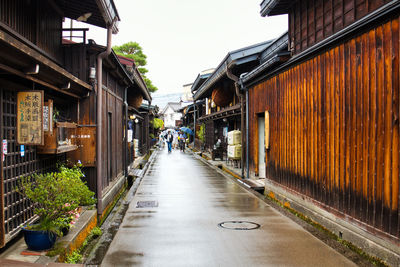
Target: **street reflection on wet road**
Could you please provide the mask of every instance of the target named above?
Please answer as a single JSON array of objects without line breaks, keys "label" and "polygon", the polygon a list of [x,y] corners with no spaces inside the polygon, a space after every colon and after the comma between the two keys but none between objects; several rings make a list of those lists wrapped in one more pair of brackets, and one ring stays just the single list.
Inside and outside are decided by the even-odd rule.
[{"label": "street reflection on wet road", "polygon": [[[355,266],[354,264],[304,230],[298,225],[269,206],[258,198],[189,153],[174,150],[169,154],[165,148],[156,155],[140,185],[130,205],[123,222],[103,261],[102,266],[322,266]],[[259,228],[251,230],[237,230],[221,228],[218,224],[231,221],[242,221],[259,224]],[[145,200],[147,205],[138,205],[138,201],[144,204]]]}]

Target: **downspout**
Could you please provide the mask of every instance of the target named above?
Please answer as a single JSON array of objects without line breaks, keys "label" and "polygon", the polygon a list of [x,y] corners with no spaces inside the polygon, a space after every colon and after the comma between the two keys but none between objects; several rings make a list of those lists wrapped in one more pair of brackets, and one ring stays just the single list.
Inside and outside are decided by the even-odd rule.
[{"label": "downspout", "polygon": [[124,165],[123,163],[124,171],[124,176],[127,177],[128,175],[128,161],[127,163],[128,158],[127,153],[128,147],[127,136],[128,128],[127,130],[128,123],[127,125],[128,119],[128,108],[127,97],[127,93],[129,86],[127,86],[124,91],[124,98],[125,116],[125,121],[123,121],[124,125],[124,134],[123,159]]},{"label": "downspout", "polygon": [[[246,143],[249,144],[249,94],[248,89],[244,87],[242,79],[241,80],[240,79],[241,83],[242,90],[245,90],[246,94]],[[250,177],[249,172],[249,147],[247,144],[246,149],[246,176],[249,180]]]},{"label": "downspout", "polygon": [[[227,65],[226,70],[227,77],[235,82],[235,91],[240,101],[241,113],[241,134],[242,132],[241,144],[242,150],[244,146],[244,138],[243,134],[245,130],[245,126],[244,121],[245,120],[244,115],[244,97],[242,93],[240,93],[240,89],[239,78],[233,74],[232,73],[228,66]],[[243,154],[242,152],[241,159],[241,177],[244,178],[244,159]],[[246,147],[247,149],[247,144]]]},{"label": "downspout", "polygon": [[107,30],[107,44],[106,51],[101,52],[97,57],[96,76],[97,74],[97,93],[96,114],[97,120],[96,143],[96,164],[97,170],[96,168],[97,184],[97,210],[98,214],[101,214],[103,210],[102,199],[103,182],[101,158],[102,158],[102,137],[101,133],[102,127],[102,90],[103,92],[102,85],[102,65],[103,59],[107,57],[111,52],[111,48],[112,30],[115,20],[114,20],[111,25],[108,25]]}]

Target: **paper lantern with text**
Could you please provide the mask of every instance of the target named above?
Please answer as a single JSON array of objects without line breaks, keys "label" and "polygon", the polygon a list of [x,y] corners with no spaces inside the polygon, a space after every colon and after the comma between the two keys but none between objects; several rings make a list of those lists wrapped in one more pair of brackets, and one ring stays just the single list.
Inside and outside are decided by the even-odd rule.
[{"label": "paper lantern with text", "polygon": [[213,90],[212,95],[212,99],[217,106],[223,107],[227,106],[230,102],[232,102],[234,92],[228,88],[221,87]]},{"label": "paper lantern with text", "polygon": [[129,94],[128,92],[128,105],[133,107],[137,109],[138,108],[140,107],[143,101],[143,96],[139,93],[133,93]]}]

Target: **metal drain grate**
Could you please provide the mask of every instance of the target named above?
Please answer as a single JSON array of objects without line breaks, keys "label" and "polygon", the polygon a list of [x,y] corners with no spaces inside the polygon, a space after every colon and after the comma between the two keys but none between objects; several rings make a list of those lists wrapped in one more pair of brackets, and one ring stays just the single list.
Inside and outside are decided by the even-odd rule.
[{"label": "metal drain grate", "polygon": [[260,224],[254,223],[255,222],[241,221],[228,221],[220,223],[217,225],[219,226],[226,229],[235,230],[252,230],[260,228]]},{"label": "metal drain grate", "polygon": [[158,207],[158,202],[156,201],[138,201],[137,204],[136,208],[149,208]]}]

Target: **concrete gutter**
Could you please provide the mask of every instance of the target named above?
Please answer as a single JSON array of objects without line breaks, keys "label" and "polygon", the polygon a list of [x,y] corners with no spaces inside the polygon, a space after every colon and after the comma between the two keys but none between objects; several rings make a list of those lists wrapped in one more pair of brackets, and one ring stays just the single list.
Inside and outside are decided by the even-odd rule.
[{"label": "concrete gutter", "polygon": [[[133,184],[127,193],[118,201],[113,210],[106,219],[101,227],[103,234],[94,246],[87,259],[86,260],[86,265],[99,265],[102,261],[105,255],[107,250],[120,226],[122,222],[129,205],[135,195],[144,175],[145,175],[150,165],[153,161],[158,151],[154,151],[141,171],[139,176],[136,176],[135,180]],[[133,165],[137,165],[137,163]]]}]

